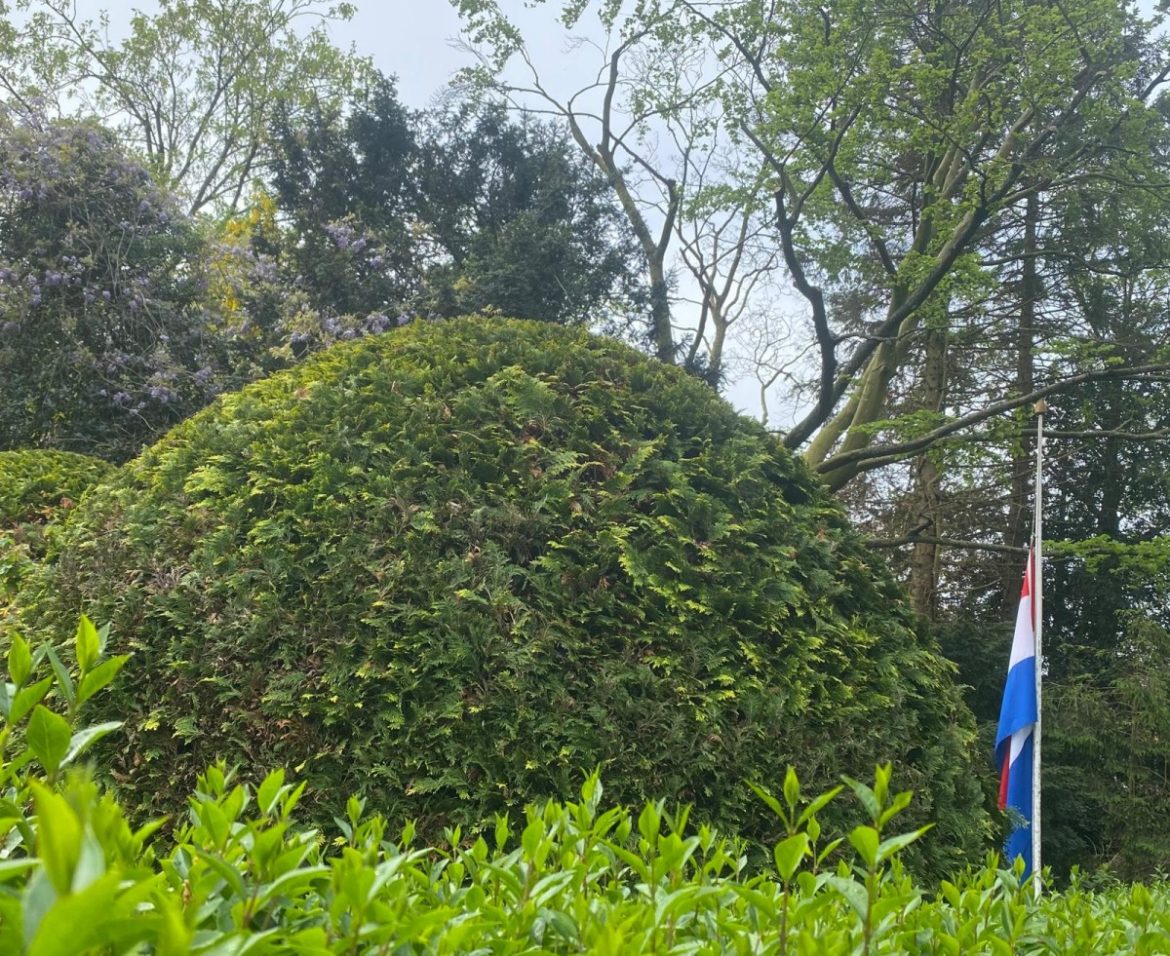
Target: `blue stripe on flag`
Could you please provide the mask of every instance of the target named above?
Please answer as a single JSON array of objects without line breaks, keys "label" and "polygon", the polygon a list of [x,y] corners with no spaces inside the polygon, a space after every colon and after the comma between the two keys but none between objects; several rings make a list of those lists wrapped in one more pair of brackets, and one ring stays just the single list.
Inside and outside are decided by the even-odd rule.
[{"label": "blue stripe on flag", "polygon": [[1024,826],[1014,827],[1006,842],[1005,849],[1006,859],[1009,865],[1018,857],[1023,857],[1025,865],[1025,877],[1032,873],[1032,839],[1031,826],[1033,763],[1033,735],[1029,734],[1023,748],[1015,761],[1010,765],[1006,798],[1006,805],[1022,816],[1026,822]]},{"label": "blue stripe on flag", "polygon": [[996,739],[997,764],[1002,765],[1006,743],[1014,732],[1036,722],[1037,716],[1035,685],[1035,657],[1031,656],[1021,660],[1009,671],[1004,691]]}]

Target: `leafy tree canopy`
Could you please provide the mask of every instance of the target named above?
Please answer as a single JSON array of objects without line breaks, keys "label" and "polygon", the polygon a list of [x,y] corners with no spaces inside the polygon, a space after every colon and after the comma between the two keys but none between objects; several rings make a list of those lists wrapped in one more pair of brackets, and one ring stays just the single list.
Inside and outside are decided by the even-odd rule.
[{"label": "leafy tree canopy", "polygon": [[[18,0],[13,4],[0,4],[0,93],[8,107],[33,115],[48,109],[61,115],[109,118],[124,145],[141,155],[159,182],[181,195],[188,211],[237,207],[253,179],[263,174],[270,156],[269,128],[277,109],[294,116],[319,103],[336,103],[369,73],[368,62],[333,46],[324,27],[332,19],[347,19],[355,12],[352,3],[329,4],[318,0],[159,0],[156,13],[134,12],[125,40],[110,40],[108,14],[102,13],[97,22],[84,18],[73,0]],[[23,14],[19,20],[10,16],[11,5]]]},{"label": "leafy tree canopy", "polygon": [[567,324],[596,321],[611,326],[628,323],[640,308],[639,255],[606,183],[553,126],[529,120],[514,121],[500,108],[452,101],[432,111],[412,114],[399,104],[392,81],[383,79],[346,112],[320,109],[309,121],[282,118],[277,127],[278,150],[273,167],[274,198],[294,228],[287,255],[315,308],[341,315],[417,313],[448,317],[480,311]]}]

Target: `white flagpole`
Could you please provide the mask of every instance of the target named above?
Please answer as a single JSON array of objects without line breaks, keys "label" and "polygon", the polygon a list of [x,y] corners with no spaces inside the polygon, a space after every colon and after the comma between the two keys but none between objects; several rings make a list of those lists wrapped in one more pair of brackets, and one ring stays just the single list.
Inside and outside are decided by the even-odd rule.
[{"label": "white flagpole", "polygon": [[1036,463],[1034,497],[1034,519],[1032,561],[1032,598],[1034,618],[1035,662],[1035,692],[1037,715],[1033,731],[1032,819],[1031,826],[1032,850],[1032,876],[1034,893],[1038,898],[1042,893],[1041,876],[1042,865],[1041,848],[1041,751],[1042,675],[1043,583],[1042,560],[1043,468],[1044,417],[1048,409],[1047,403],[1042,400],[1037,402],[1034,409],[1037,416]]}]

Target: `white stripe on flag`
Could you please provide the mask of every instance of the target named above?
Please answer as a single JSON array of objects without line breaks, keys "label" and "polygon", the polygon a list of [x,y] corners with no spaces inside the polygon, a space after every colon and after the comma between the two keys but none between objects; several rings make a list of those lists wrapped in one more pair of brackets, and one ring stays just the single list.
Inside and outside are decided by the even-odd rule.
[{"label": "white stripe on flag", "polygon": [[1018,663],[1035,655],[1035,640],[1033,624],[1031,568],[1030,564],[1026,571],[1019,604],[1009,663],[1009,671]]},{"label": "white stripe on flag", "polygon": [[1010,740],[1009,757],[1009,766],[1014,764],[1032,732],[1033,725],[1029,724],[1013,733]]}]

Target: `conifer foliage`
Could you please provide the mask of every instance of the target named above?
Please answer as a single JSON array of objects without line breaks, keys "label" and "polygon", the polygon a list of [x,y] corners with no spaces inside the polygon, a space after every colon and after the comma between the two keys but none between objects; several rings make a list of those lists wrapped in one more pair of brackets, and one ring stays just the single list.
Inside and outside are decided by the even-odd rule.
[{"label": "conifer foliage", "polygon": [[15,451],[0,451],[0,617],[4,612],[11,598],[18,590],[23,577],[43,554],[45,543],[45,527],[51,521],[68,514],[86,490],[107,476],[114,469],[107,462],[83,455],[46,449],[27,449]]},{"label": "conifer foliage", "polygon": [[56,555],[20,597],[26,616],[71,634],[79,605],[123,635],[114,651],[133,654],[108,706],[127,721],[111,759],[125,799],[145,811],[175,810],[200,771],[221,756],[245,769],[283,764],[308,782],[326,822],[351,792],[429,836],[541,797],[572,795],[587,772],[600,766],[614,799],[632,803],[650,797],[694,803],[696,815],[747,837],[775,837],[775,822],[747,784],[772,782],[793,762],[816,787],[890,759],[916,795],[917,814],[936,823],[922,848],[939,869],[976,850],[987,831],[970,762],[972,724],[943,661],[916,636],[895,587],[816,480],[770,436],[682,372],[575,329],[482,319],[426,323],[336,346],[300,366],[219,399],[120,471],[117,482],[91,492],[61,534]]}]

